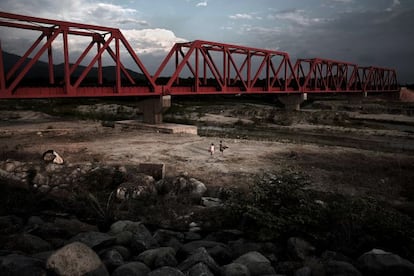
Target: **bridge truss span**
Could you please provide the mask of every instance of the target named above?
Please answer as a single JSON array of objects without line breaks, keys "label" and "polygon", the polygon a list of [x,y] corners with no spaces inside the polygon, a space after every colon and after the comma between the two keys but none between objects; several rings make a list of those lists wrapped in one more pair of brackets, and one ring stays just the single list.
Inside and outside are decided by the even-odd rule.
[{"label": "bridge truss span", "polygon": [[295,77],[299,79],[299,84],[301,88],[301,92],[312,93],[341,92],[377,92],[398,91],[398,84],[395,70],[391,69],[376,67],[360,67],[356,64],[345,62],[319,58],[312,59],[298,59],[294,67]]},{"label": "bridge truss span", "polygon": [[[399,92],[396,70],[371,66],[362,68],[356,64],[319,58],[307,59],[298,59],[294,64],[286,52],[199,40],[175,44],[153,75],[149,73],[136,53],[139,49],[133,48],[119,29],[86,24],[75,23],[0,12],[0,91],[0,98],[44,98],[77,97],[136,96],[184,95],[205,94],[279,94],[376,92],[380,93]],[[23,33],[22,46],[26,45],[21,56],[15,56],[15,62],[5,61],[6,52],[2,50],[2,46],[8,50],[9,29]],[[63,60],[62,64],[56,64],[55,60]]]},{"label": "bridge truss span", "polygon": [[[159,92],[152,78],[138,57],[133,49],[119,29],[32,17],[0,12],[0,26],[16,29],[30,31],[30,38],[33,38],[33,42],[19,59],[7,70],[2,58],[0,62],[0,98],[26,98],[59,97],[102,96],[152,95]],[[45,55],[47,60],[47,67],[44,71],[45,79],[38,78],[36,83],[27,81],[28,71],[37,69],[35,65],[39,63]],[[146,80],[144,86],[139,85],[137,79],[132,76],[132,71],[126,68],[122,60],[123,56],[128,56],[128,60],[141,72],[140,77]],[[109,80],[104,78],[103,70],[103,61],[104,55],[111,61],[113,70]],[[57,76],[54,61],[54,53],[63,58],[63,74]],[[72,43],[70,41],[82,40],[86,39],[86,44]]]},{"label": "bridge truss span", "polygon": [[[154,77],[158,84],[163,86],[164,93],[171,94],[178,94],[197,93],[201,94],[218,93],[224,94],[228,93],[232,94],[239,93],[274,93],[299,91],[298,80],[294,75],[293,68],[288,53],[276,51],[206,41],[196,40],[196,41],[185,43],[178,43],[174,46],[161,64]],[[174,67],[174,73],[168,78],[163,78],[159,76],[164,72],[169,65]]]}]

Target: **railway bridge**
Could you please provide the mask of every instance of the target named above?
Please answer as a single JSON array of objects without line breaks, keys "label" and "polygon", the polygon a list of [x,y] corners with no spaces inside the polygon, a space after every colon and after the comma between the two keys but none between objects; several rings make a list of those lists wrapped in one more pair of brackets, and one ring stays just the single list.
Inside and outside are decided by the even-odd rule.
[{"label": "railway bridge", "polygon": [[[360,66],[353,63],[321,58],[297,59],[294,63],[286,52],[199,40],[175,44],[166,56],[154,74],[150,74],[138,56],[137,51],[128,41],[119,29],[87,24],[47,19],[4,12],[0,12],[0,30],[4,36],[4,30],[12,29],[20,31],[31,43],[22,56],[15,59],[12,64],[5,62],[1,42],[8,39],[7,35],[0,38],[0,99],[43,98],[110,97],[135,96],[143,96],[142,106],[145,122],[158,123],[162,121],[162,111],[170,106],[171,96],[178,95],[234,94],[273,94],[289,108],[296,108],[308,94],[325,94],[344,93],[350,95],[386,94],[391,95],[399,93],[396,71],[392,69],[373,66]],[[57,56],[64,60],[58,67],[54,62]],[[83,44],[75,43],[82,40]]]}]

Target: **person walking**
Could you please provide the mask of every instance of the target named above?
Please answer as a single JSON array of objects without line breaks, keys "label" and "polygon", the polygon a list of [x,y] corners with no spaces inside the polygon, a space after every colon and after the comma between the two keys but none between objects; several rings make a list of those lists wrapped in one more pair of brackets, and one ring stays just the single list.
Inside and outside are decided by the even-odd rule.
[{"label": "person walking", "polygon": [[227,147],[229,146],[223,145],[222,141],[220,141],[219,148],[219,149],[223,156],[224,152],[224,150],[229,148]]},{"label": "person walking", "polygon": [[213,156],[215,151],[214,143],[211,143],[209,150],[211,156]]}]

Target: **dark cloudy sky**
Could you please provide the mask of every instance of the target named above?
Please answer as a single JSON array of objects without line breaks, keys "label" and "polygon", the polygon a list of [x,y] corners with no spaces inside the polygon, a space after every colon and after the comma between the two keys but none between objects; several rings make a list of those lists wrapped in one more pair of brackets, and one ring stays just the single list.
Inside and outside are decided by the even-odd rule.
[{"label": "dark cloudy sky", "polygon": [[[175,42],[189,41],[197,39],[208,40],[278,50],[288,52],[293,59],[304,58],[321,57],[352,62],[365,66],[369,65],[396,68],[400,83],[414,82],[414,4],[414,0],[151,0],[123,0],[119,1],[93,0],[0,0],[0,11],[120,28],[151,72]],[[22,39],[3,28],[0,32],[2,45],[5,50],[17,53],[21,52]]]}]

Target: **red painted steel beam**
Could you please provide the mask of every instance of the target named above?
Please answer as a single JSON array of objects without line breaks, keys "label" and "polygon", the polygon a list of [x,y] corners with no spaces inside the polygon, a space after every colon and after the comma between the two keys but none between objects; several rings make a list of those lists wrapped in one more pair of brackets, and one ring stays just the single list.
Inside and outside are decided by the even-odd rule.
[{"label": "red painted steel beam", "polygon": [[310,93],[313,92],[348,92],[352,91],[357,92],[358,68],[357,64],[327,59],[316,58],[312,59],[298,59],[295,64],[294,69],[300,81],[302,92]]},{"label": "red painted steel beam", "polygon": [[375,67],[371,66],[372,67],[360,67],[359,72],[362,79],[363,87],[364,92],[374,92],[393,91],[398,90],[398,84],[396,75],[396,71],[393,69],[379,67]]},{"label": "red painted steel beam", "polygon": [[[4,64],[1,65],[0,73],[3,73],[4,80],[0,77],[0,98],[58,97],[96,95],[96,91],[102,91],[102,96],[107,96],[108,91],[115,95],[128,95],[132,92],[146,94],[150,92],[154,95],[160,95],[161,91],[126,39],[118,29],[86,24],[76,23],[0,12],[0,27],[12,28],[33,31],[33,35],[38,36],[19,60],[6,72]],[[33,88],[27,87],[29,72],[45,53],[47,55],[48,63],[48,85],[60,87],[47,89],[39,88],[39,93]],[[90,37],[91,41],[82,51],[80,55],[72,65],[70,58],[71,46],[68,39],[78,37]],[[114,84],[104,84],[102,74],[102,57],[106,52],[115,64]],[[137,66],[146,80],[140,84],[147,87],[142,88],[130,89],[129,86],[139,86],[120,59],[125,56]],[[63,80],[56,84],[52,50],[60,51],[64,59],[63,65],[64,67]],[[96,66],[98,73],[96,86],[114,86],[109,89],[92,89],[93,93],[88,93],[83,87],[90,71]],[[57,37],[63,39],[63,47],[56,47]],[[93,60],[84,67],[79,66],[85,62],[86,55]],[[97,47],[96,54],[91,50],[96,43]],[[80,75],[73,75],[76,70],[81,70]],[[45,94],[46,90],[50,95]],[[86,94],[81,95],[80,91]],[[127,81],[128,86],[124,86]]]},{"label": "red painted steel beam", "polygon": [[391,69],[376,67],[360,67],[356,64],[340,61],[318,58],[312,59],[298,59],[294,67],[294,71],[300,82],[302,92],[306,93],[345,92],[395,92],[399,90],[395,70]]},{"label": "red painted steel beam", "polygon": [[[165,94],[201,93],[208,94],[215,92],[220,94],[229,93],[262,93],[299,92],[298,80],[293,71],[293,67],[288,54],[284,52],[207,41],[198,40],[191,42],[177,43],[167,55],[154,75],[154,79],[158,84],[163,85],[163,90]],[[175,66],[175,70],[165,83],[161,83],[162,80],[161,75],[171,62]],[[189,70],[189,76],[182,75],[185,69]],[[186,85],[182,84],[186,80]]]}]

